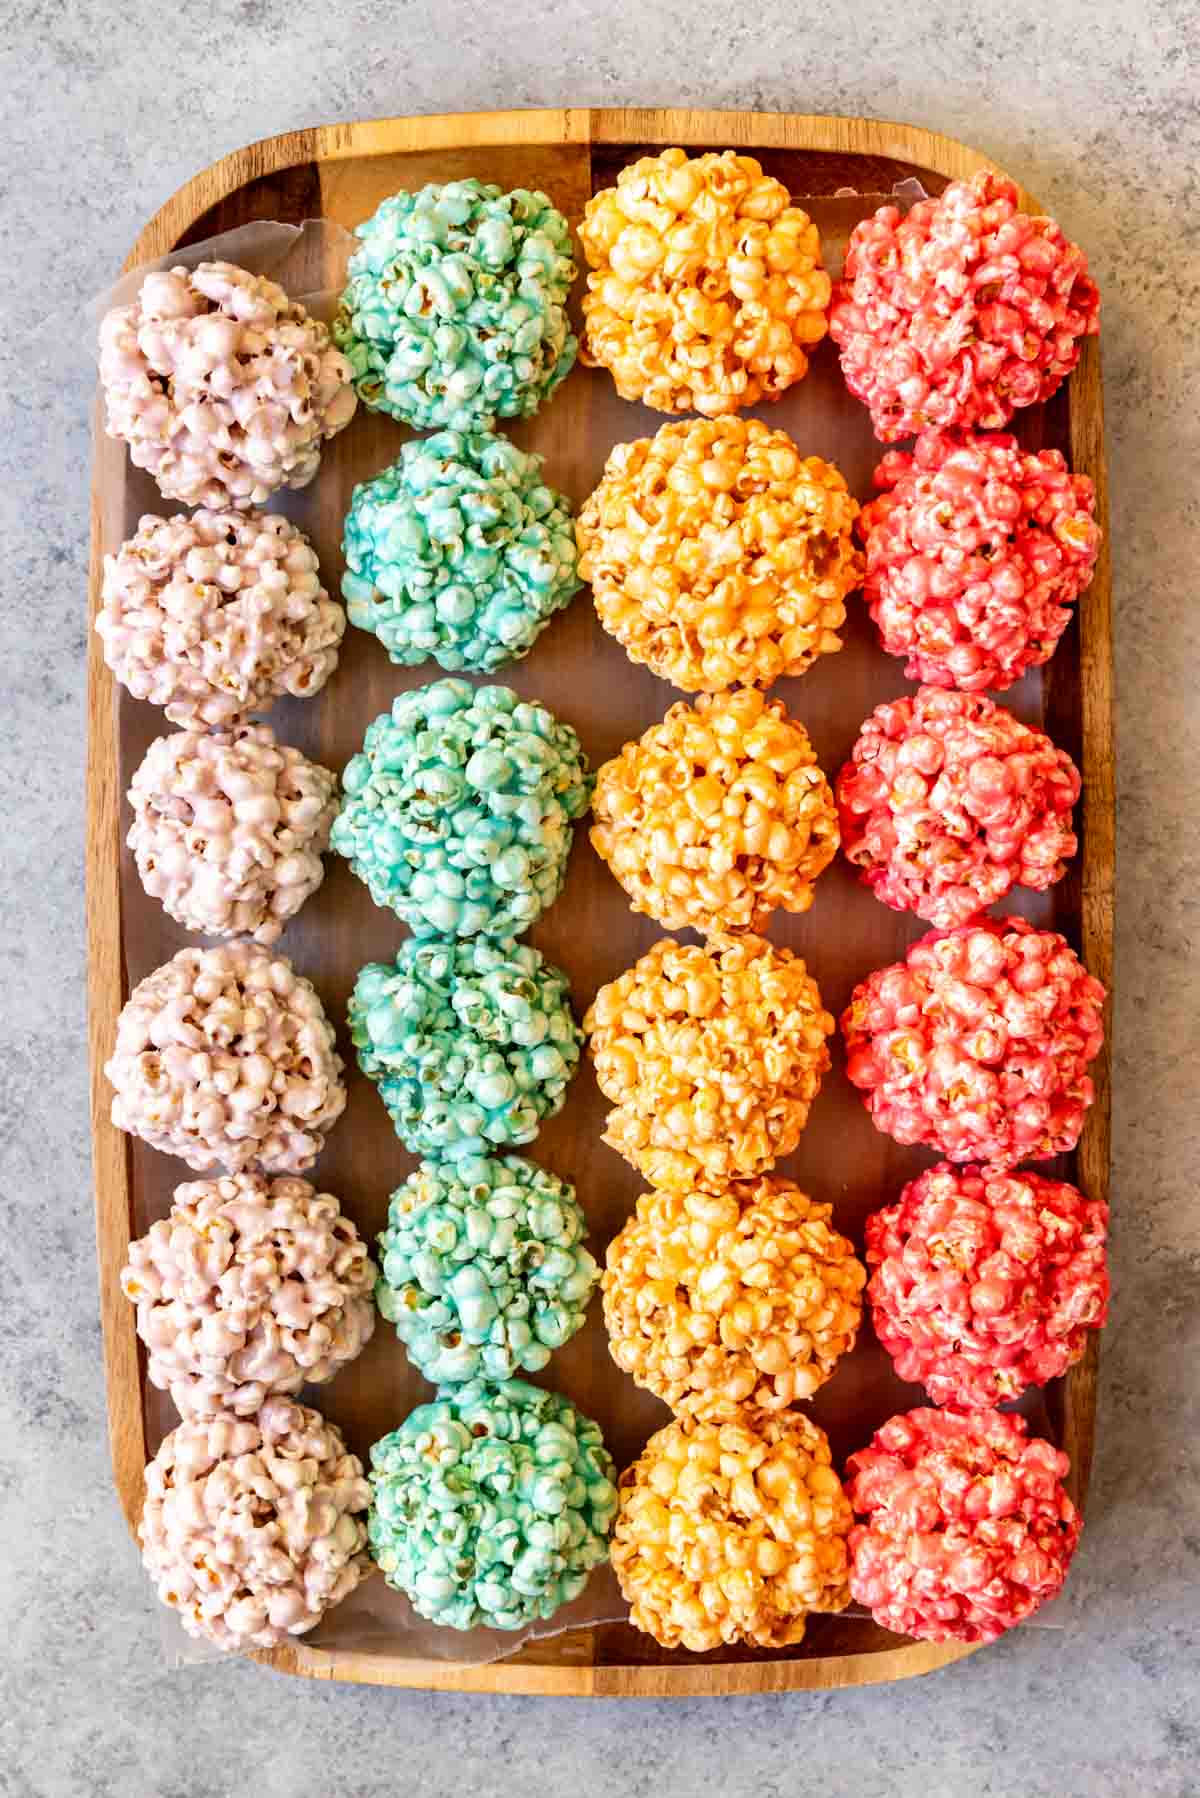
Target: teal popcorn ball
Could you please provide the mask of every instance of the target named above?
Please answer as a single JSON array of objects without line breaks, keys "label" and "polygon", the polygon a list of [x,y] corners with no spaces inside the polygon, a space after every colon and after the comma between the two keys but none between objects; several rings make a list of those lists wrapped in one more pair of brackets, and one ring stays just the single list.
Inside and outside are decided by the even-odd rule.
[{"label": "teal popcorn ball", "polygon": [[566,606],[580,587],[574,529],[568,501],[541,480],[542,457],[523,452],[505,438],[488,432],[445,431],[405,443],[396,462],[373,480],[355,487],[344,531],[345,573],[341,587],[352,624],[377,635],[395,664],[417,665],[432,657],[445,669],[490,672],[525,655],[554,613]]},{"label": "teal popcorn ball", "polygon": [[452,1162],[424,1162],[391,1197],[387,1229],[378,1237],[382,1273],[375,1287],[378,1310],[393,1323],[418,1371],[437,1386],[482,1379],[507,1380],[520,1371],[537,1372],[580,1328],[601,1270],[583,1244],[587,1224],[571,1186],[523,1156],[468,1155]]},{"label": "teal popcorn ball", "polygon": [[581,1593],[591,1570],[608,1557],[608,1538],[618,1503],[613,1464],[597,1426],[558,1395],[516,1380],[494,1385],[479,1381],[441,1391],[434,1402],[416,1408],[398,1429],[377,1442],[371,1450],[369,1537],[371,1552],[389,1584],[407,1594],[416,1611],[434,1623],[460,1629],[483,1627],[511,1630],[550,1616]]},{"label": "teal popcorn ball", "polygon": [[399,1137],[413,1154],[459,1157],[530,1142],[544,1119],[559,1112],[580,1058],[582,1034],[571,1012],[566,976],[531,947],[508,940],[432,941],[410,936],[402,945],[393,965],[369,964],[360,971],[349,1005],[350,1031],[363,1073],[376,1082]]},{"label": "teal popcorn ball", "polygon": [[425,432],[446,427],[468,430],[496,419],[532,415],[571,370],[578,346],[567,319],[565,302],[576,273],[568,225],[544,193],[518,189],[507,192],[471,178],[393,195],[355,233],[363,242],[349,261],[348,282],[333,329],[334,340],[350,362],[354,386],[365,403]]},{"label": "teal popcorn ball", "polygon": [[510,936],[524,932],[559,895],[565,876],[573,822],[588,809],[592,784],[577,734],[545,708],[499,685],[474,688],[463,680],[445,679],[396,696],[391,709],[368,726],[362,751],[351,759],[343,775],[344,801],[330,833],[333,848],[348,859],[378,905],[389,905],[417,936]]}]

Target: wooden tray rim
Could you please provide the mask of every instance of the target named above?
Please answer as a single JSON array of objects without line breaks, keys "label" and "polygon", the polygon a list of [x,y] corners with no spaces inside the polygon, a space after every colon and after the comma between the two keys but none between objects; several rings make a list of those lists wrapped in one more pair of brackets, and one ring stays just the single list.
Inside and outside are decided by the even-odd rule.
[{"label": "wooden tray rim", "polygon": [[[896,159],[957,179],[997,166],[990,158],[952,138],[904,123],[829,115],[670,109],[564,108],[395,117],[311,127],[263,139],[219,159],[181,186],[147,223],[122,266],[127,270],[165,255],[197,220],[241,185],[295,165],[482,145],[725,144],[744,149],[800,149]],[[131,1237],[131,1180],[127,1138],[112,1125],[103,1071],[126,986],[121,940],[120,848],[121,825],[116,696],[96,632],[88,628],[88,792],[86,858],[90,1091],[97,1246],[110,1443],[115,1488],[134,1536],[143,1501],[146,1452],[141,1405],[141,1372],[133,1312],[120,1295],[119,1276]],[[974,1652],[972,1645],[912,1642],[885,1651],[797,1660],[608,1666],[509,1661],[478,1665],[394,1659],[384,1654],[323,1649],[300,1642],[255,1657],[278,1671],[311,1678],[427,1689],[560,1696],[680,1697],[832,1688],[889,1682],[929,1672]],[[1089,337],[1072,380],[1071,465],[1093,476],[1103,543],[1091,586],[1080,601],[1080,668],[1084,753],[1081,928],[1085,961],[1108,985],[1112,960],[1115,816],[1113,771],[1110,565],[1099,345]],[[1086,1357],[1072,1373],[1074,1434],[1068,1445],[1081,1507],[1092,1455],[1098,1342],[1094,1333]],[[1109,1159],[1110,1105],[1106,1049],[1079,1151],[1081,1184],[1092,1194],[1105,1194]],[[103,549],[99,497],[93,480],[88,626],[99,608]],[[1038,203],[1022,188],[1022,201],[1035,211]]]}]

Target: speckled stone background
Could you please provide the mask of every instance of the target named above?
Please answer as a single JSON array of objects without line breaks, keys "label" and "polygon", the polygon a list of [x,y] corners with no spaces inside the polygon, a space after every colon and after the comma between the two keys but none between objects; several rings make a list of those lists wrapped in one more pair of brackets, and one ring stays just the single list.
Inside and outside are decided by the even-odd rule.
[{"label": "speckled stone background", "polygon": [[[1198,161],[1193,0],[927,0],[915,9],[881,0],[804,9],[780,0],[745,6],[458,0],[331,0],[315,8],[263,0],[0,0],[0,818],[5,927],[0,942],[0,1792],[9,1798],[381,1798],[385,1794],[513,1793],[822,1795],[826,1798],[1181,1798],[1200,1789],[1198,1489],[1200,978],[1193,955],[1200,835],[1194,800],[1200,741],[1197,671]],[[925,1682],[839,1694],[665,1705],[460,1698],[299,1684],[238,1664],[167,1670],[155,1610],[109,1485],[96,1314],[86,1113],[83,939],[83,677],[90,371],[79,346],[78,307],[111,277],[144,219],[192,172],[240,143],[310,122],[397,113],[569,102],[799,109],[908,118],[973,142],[1018,174],[1088,249],[1102,288],[1116,575],[1120,828],[1114,1197],[1116,1298],[1105,1349],[1098,1457],[1088,1527],[1062,1610],[1066,1631],[1029,1629]]]}]

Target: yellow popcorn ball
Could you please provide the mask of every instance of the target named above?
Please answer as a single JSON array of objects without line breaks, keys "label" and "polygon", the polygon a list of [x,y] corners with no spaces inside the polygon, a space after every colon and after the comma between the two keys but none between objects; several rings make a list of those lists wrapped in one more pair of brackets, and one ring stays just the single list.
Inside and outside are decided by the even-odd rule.
[{"label": "yellow popcorn ball", "polygon": [[736,683],[765,688],[780,677],[802,674],[818,656],[840,650],[846,595],[862,583],[863,560],[851,537],[859,508],[838,469],[816,457],[804,458],[791,438],[756,419],[723,418],[665,425],[653,436],[614,447],[601,480],[576,521],[580,576],[592,585],[599,620],[631,657],[683,691],[718,692]]},{"label": "yellow popcorn ball", "polygon": [[620,1504],[611,1547],[612,1563],[635,1625],[664,1646],[700,1652],[740,1642],[777,1649],[801,1641],[809,1611],[838,1612],[849,1603],[847,1535],[853,1519],[823,1432],[800,1412],[769,1414],[749,1408],[728,1422],[677,1419],[655,1434],[619,1482]]},{"label": "yellow popcorn ball", "polygon": [[614,187],[599,191],[586,206],[579,234],[589,266],[582,362],[610,368],[619,395],[663,411],[723,415],[778,397],[808,371],[807,350],[825,335],[832,283],[821,265],[819,231],[780,181],[765,175],[757,160],[730,150],[690,158],[674,147],[623,168]]},{"label": "yellow popcorn ball", "polygon": [[601,1288],[612,1356],[618,1366],[680,1413],[708,1419],[730,1418],[746,1403],[770,1413],[811,1397],[830,1376],[840,1357],[853,1348],[861,1317],[866,1274],[849,1241],[830,1226],[831,1205],[816,1203],[787,1179],[766,1176],[753,1181],[701,1184],[684,1191],[653,1191],[640,1196],[635,1212],[610,1245]]},{"label": "yellow popcorn ball", "polygon": [[780,701],[766,701],[758,690],[745,688],[674,705],[663,720],[599,769],[593,804],[592,844],[628,894],[633,907],[671,929],[693,928],[707,935],[763,929],[776,906],[798,914],[812,906],[815,879],[833,859],[840,840],[834,799],[803,725],[789,717]]},{"label": "yellow popcorn ball", "polygon": [[756,936],[717,939],[703,948],[662,938],[626,973],[600,989],[584,1020],[600,1089],[613,1104],[603,1137],[656,1188],[673,1190],[760,1174],[795,1148],[830,1060],[826,1040],[835,1027],[801,958]]}]

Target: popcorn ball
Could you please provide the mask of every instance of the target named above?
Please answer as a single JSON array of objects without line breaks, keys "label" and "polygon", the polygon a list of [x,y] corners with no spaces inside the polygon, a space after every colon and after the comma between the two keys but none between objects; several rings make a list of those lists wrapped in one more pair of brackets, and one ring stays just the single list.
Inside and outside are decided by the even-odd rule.
[{"label": "popcorn ball", "polygon": [[596,192],[586,207],[579,235],[591,270],[583,303],[586,325],[583,362],[610,368],[619,395],[668,413],[692,411],[714,417],[777,398],[808,371],[807,351],[825,335],[831,282],[822,268],[818,230],[781,182],[765,175],[758,161],[730,150],[691,158],[674,147],[621,169],[616,186]]},{"label": "popcorn ball", "polygon": [[866,548],[865,598],[886,653],[905,657],[907,678],[967,691],[1002,690],[1051,656],[1070,619],[1070,607],[1090,582],[1100,543],[1093,484],[1087,476],[1071,474],[1058,450],[1024,453],[1010,436],[926,431],[911,452],[889,451],[874,474],[881,495],[864,507],[857,524]]},{"label": "popcorn ball", "polygon": [[570,502],[541,480],[542,456],[524,453],[504,437],[487,432],[445,432],[406,443],[391,468],[354,489],[343,542],[347,566],[341,586],[351,623],[377,635],[394,663],[411,666],[433,657],[444,669],[491,672],[526,655],[553,615],[566,606],[580,587]]},{"label": "popcorn ball", "polygon": [[627,893],[633,907],[671,929],[694,928],[707,935],[763,929],[776,906],[798,913],[811,907],[815,879],[834,858],[839,838],[833,799],[803,724],[789,718],[780,701],[769,702],[751,687],[673,705],[665,718],[598,771],[591,842]]},{"label": "popcorn ball", "polygon": [[835,785],[843,850],[877,898],[897,911],[912,911],[940,928],[963,924],[1019,885],[1043,891],[1061,878],[1078,845],[1072,829],[1072,809],[1080,793],[1080,774],[1068,755],[985,696],[926,688],[878,707],[865,724]]},{"label": "popcorn ball", "polygon": [[325,1383],[358,1354],[373,1334],[375,1268],[352,1221],[342,1213],[337,1199],[299,1178],[240,1174],[177,1186],[171,1212],[129,1247],[129,1259],[120,1276],[123,1293],[136,1307],[138,1333],[148,1350],[148,1378],[169,1394],[183,1417],[209,1417],[222,1411],[252,1417],[270,1396],[297,1394],[303,1385]]},{"label": "popcorn ball", "polygon": [[562,891],[571,844],[571,825],[587,810],[592,785],[577,734],[545,708],[502,686],[476,687],[452,677],[404,692],[367,728],[362,751],[351,759],[343,774],[344,800],[330,837],[334,849],[347,858],[377,905],[391,907],[416,936],[507,937],[526,931]]},{"label": "popcorn ball", "polygon": [[532,948],[509,940],[435,941],[411,937],[402,944],[394,964],[369,964],[360,971],[350,1002],[349,1023],[361,1070],[377,1085],[400,1138],[412,1154],[454,1157],[482,1155],[532,1141],[543,1121],[559,1112],[579,1060],[583,1036],[572,1015],[567,977]]},{"label": "popcorn ball", "polygon": [[139,1531],[143,1560],[162,1603],[176,1611],[186,1632],[227,1651],[273,1648],[314,1628],[326,1611],[349,1595],[371,1570],[366,1523],[369,1490],[361,1462],[347,1451],[341,1432],[314,1410],[274,1395],[249,1419],[223,1412],[211,1418],[185,1421],[166,1437],[146,1469],[146,1497]]},{"label": "popcorn ball", "polygon": [[809,1611],[839,1612],[849,1603],[847,1535],[853,1520],[823,1432],[802,1413],[744,1410],[726,1422],[677,1419],[651,1437],[637,1462],[623,1473],[611,1557],[621,1589],[631,1607],[631,1622],[665,1647],[701,1652],[740,1642],[768,1649],[792,1646],[802,1641]]},{"label": "popcorn ball", "polygon": [[866,1224],[867,1260],[873,1271],[868,1289],[875,1331],[902,1379],[922,1384],[935,1404],[964,1409],[987,1408],[1019,1397],[1025,1388],[1062,1376],[1083,1355],[1088,1330],[1104,1326],[1109,1292],[1106,1250],[1108,1206],[1086,1198],[1072,1185],[1035,1174],[941,1164],[904,1186],[897,1203],[873,1214]]},{"label": "popcorn ball", "polygon": [[718,692],[736,683],[764,687],[784,676],[800,675],[822,654],[840,650],[845,596],[862,582],[862,559],[851,538],[858,507],[838,469],[816,457],[803,457],[790,438],[754,419],[724,418],[663,426],[654,437],[615,446],[601,480],[578,518],[579,575],[592,585],[599,620],[632,659],[684,691]]},{"label": "popcorn ball", "polygon": [[380,1312],[393,1323],[415,1366],[433,1384],[505,1380],[522,1371],[537,1372],[580,1328],[601,1270],[582,1243],[588,1227],[573,1187],[524,1157],[478,1154],[447,1162],[424,1162],[391,1197],[387,1228],[378,1239],[382,1272],[376,1294]]},{"label": "popcorn ball", "polygon": [[604,1311],[612,1356],[617,1365],[679,1413],[720,1420],[748,1403],[768,1413],[812,1397],[854,1345],[861,1316],[861,1293],[867,1276],[849,1241],[830,1227],[831,1205],[816,1203],[790,1181],[768,1176],[749,1181],[700,1184],[685,1191],[644,1193],[637,1201],[636,1212],[610,1244],[603,1281]]},{"label": "popcorn ball", "polygon": [[1087,258],[1052,219],[1019,212],[1016,184],[990,171],[979,171],[970,182],[952,182],[940,197],[920,201],[903,217],[896,205],[885,205],[855,227],[848,242],[843,279],[834,292],[828,321],[847,385],[869,408],[875,435],[885,442],[907,437],[930,425],[993,428],[1005,426],[1016,410],[1049,399],[1078,362],[1081,338],[1099,331],[1099,294],[1087,271]]},{"label": "popcorn ball", "polygon": [[113,1054],[103,1070],[114,1091],[112,1123],[201,1172],[218,1166],[235,1175],[254,1165],[266,1172],[299,1173],[310,1167],[324,1146],[325,1135],[344,1109],[343,1063],[336,1050],[334,1033],[314,988],[285,958],[241,940],[217,948],[185,948],[136,985],[119,1016]]},{"label": "popcorn ball", "polygon": [[133,778],[128,797],[135,818],[127,837],[145,892],[161,901],[168,914],[189,930],[216,936],[252,935],[259,943],[272,944],[324,878],[323,855],[337,806],[335,775],[277,740],[267,724],[245,724],[219,731],[186,730],[154,740]]},{"label": "popcorn ball", "polygon": [[133,464],[150,472],[164,496],[191,506],[259,506],[280,488],[304,488],[317,474],[322,444],[349,423],[357,405],[348,362],[331,343],[329,330],[269,279],[220,261],[147,273],[133,303],[109,310],[100,327],[99,374],[106,401],[107,435],[127,442]]},{"label": "popcorn ball", "polygon": [[967,1413],[918,1409],[891,1419],[847,1464],[847,1494],[858,1518],[850,1532],[851,1594],[886,1629],[931,1641],[989,1642],[1028,1617],[1061,1589],[1083,1525],[1061,1482],[1069,1470],[1069,1459],[1045,1440],[1027,1437],[1027,1422],[1019,1415],[990,1411]]},{"label": "popcorn ball", "polygon": [[391,195],[355,233],[363,241],[349,261],[348,282],[332,331],[348,359],[357,391],[366,404],[422,431],[446,428],[469,431],[498,418],[529,417],[554,391],[573,366],[578,346],[566,316],[565,302],[576,273],[568,224],[544,193],[519,188],[507,193],[497,186],[469,178]]},{"label": "popcorn ball", "polygon": [[855,989],[841,1022],[846,1044],[848,1077],[860,1090],[877,1128],[904,1144],[923,1143],[955,1162],[980,1162],[1007,1169],[1022,1160],[1048,1158],[1074,1148],[1095,1089],[1085,1070],[1102,1048],[1104,986],[1088,973],[1062,936],[1009,915],[930,933],[909,948],[905,960],[873,973]]},{"label": "popcorn ball", "polygon": [[136,534],[105,560],[101,604],[96,620],[108,667],[134,697],[163,707],[172,723],[195,727],[225,727],[287,695],[304,699],[320,691],[336,667],[346,614],[321,586],[316,555],[298,528],[278,515],[201,510],[190,516],[142,517]]},{"label": "popcorn ball", "polygon": [[478,1627],[512,1630],[551,1616],[582,1593],[590,1571],[608,1557],[608,1539],[617,1504],[613,1465],[597,1426],[561,1396],[514,1379],[492,1385],[480,1380],[442,1391],[371,1448],[369,1537],[374,1557],[389,1585],[405,1593],[418,1613],[434,1623],[462,1630]]},{"label": "popcorn ball", "polygon": [[796,1147],[830,1059],[826,1039],[835,1027],[801,958],[750,934],[698,947],[662,938],[630,970],[600,989],[584,1021],[600,1089],[613,1104],[603,1137],[656,1188],[675,1190],[761,1174]]}]

